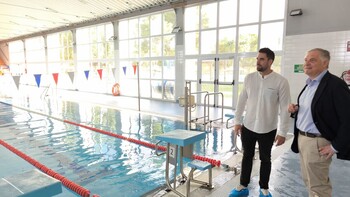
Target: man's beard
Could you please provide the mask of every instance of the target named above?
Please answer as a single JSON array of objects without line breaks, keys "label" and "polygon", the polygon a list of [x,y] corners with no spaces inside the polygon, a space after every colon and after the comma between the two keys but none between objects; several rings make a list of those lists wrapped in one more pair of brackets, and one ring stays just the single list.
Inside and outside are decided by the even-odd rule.
[{"label": "man's beard", "polygon": [[257,65],[257,69],[256,67],[257,71],[262,72],[264,72],[267,68],[264,67],[260,65]]}]

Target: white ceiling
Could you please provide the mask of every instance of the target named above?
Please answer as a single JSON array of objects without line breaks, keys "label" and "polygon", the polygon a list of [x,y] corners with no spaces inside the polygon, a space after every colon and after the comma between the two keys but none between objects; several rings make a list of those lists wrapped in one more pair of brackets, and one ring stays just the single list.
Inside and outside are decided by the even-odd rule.
[{"label": "white ceiling", "polygon": [[56,29],[68,28],[73,25],[77,25],[86,23],[90,21],[95,21],[119,16],[149,9],[173,4],[177,2],[187,2],[182,0],[10,0],[0,0],[0,42],[9,41],[28,36],[55,30]]}]

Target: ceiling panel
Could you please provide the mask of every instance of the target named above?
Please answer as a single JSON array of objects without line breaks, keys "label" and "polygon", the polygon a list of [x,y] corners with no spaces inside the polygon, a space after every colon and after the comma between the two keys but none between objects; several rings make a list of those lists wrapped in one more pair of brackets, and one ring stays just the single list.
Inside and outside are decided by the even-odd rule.
[{"label": "ceiling panel", "polygon": [[170,4],[178,2],[186,2],[183,0],[10,0],[0,0],[0,42],[18,38],[28,35],[42,32],[88,21],[96,20],[100,18],[105,18],[124,14]]}]

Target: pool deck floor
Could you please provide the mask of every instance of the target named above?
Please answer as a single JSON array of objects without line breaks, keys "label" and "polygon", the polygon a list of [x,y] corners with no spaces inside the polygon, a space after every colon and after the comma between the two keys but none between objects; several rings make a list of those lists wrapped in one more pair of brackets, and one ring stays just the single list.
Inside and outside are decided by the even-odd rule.
[{"label": "pool deck floor", "polygon": [[[307,191],[301,178],[298,155],[291,152],[290,145],[293,136],[289,133],[286,143],[281,146],[273,148],[272,157],[272,170],[270,178],[270,191],[274,197],[308,197]],[[74,91],[62,91],[59,95],[55,95],[58,99],[82,102],[87,102],[112,108],[127,110],[139,111],[142,113],[148,113],[180,120],[183,120],[184,113],[184,109],[174,102],[167,102],[144,100],[139,100],[135,98],[115,97],[109,95],[105,95],[89,93],[81,93]],[[191,191],[190,196],[195,197],[201,197],[205,196],[212,197],[223,197],[228,196],[230,192],[239,182],[239,175],[222,167],[213,167],[213,181],[214,189],[209,190],[205,189],[194,183],[191,186]],[[331,166],[330,178],[333,186],[333,197],[339,197],[350,196],[350,189],[348,185],[350,181],[350,162],[336,159],[334,156]],[[33,169],[34,167],[21,158],[2,146],[0,146],[0,177],[4,177],[29,170]],[[254,163],[251,182],[249,185],[250,196],[258,196],[259,188],[258,182],[259,166],[258,154],[257,158]],[[231,167],[239,167],[242,155],[238,152],[225,161],[221,161]],[[159,190],[144,196],[162,196],[167,197],[178,196],[172,192],[166,192],[163,190]],[[195,178],[202,180],[207,180],[207,171],[200,173],[195,173]],[[63,193],[55,196],[69,197],[76,195],[63,187]],[[185,190],[184,185],[181,185],[177,189],[184,194]],[[225,113],[234,113],[229,109],[225,109]],[[4,134],[0,132],[0,138],[1,140]],[[6,100],[9,98],[0,98],[0,100]],[[197,112],[202,110],[198,107]],[[15,99],[11,102],[16,102]]]}]

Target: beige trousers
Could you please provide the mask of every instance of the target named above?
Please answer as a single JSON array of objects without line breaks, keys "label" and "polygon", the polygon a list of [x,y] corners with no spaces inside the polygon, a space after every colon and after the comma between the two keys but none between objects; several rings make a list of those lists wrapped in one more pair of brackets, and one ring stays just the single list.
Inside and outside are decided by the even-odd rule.
[{"label": "beige trousers", "polygon": [[328,159],[324,156],[320,155],[319,148],[324,146],[330,144],[330,142],[324,138],[318,137],[313,138],[301,135],[299,135],[298,140],[299,149],[300,153],[300,162],[302,177],[307,188],[309,193],[309,197],[332,197],[332,188],[331,183],[329,177],[329,169],[332,159],[332,158]]}]

